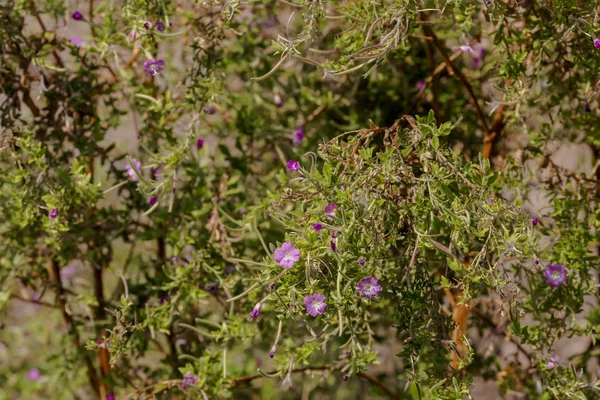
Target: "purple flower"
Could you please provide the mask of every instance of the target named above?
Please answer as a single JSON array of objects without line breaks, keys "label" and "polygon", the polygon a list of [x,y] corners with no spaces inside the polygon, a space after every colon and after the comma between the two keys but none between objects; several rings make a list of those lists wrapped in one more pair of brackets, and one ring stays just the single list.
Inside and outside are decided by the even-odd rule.
[{"label": "purple flower", "polygon": [[361,257],[358,261],[361,266],[362,266],[366,263],[365,262],[364,258]]},{"label": "purple flower", "polygon": [[144,62],[144,71],[153,76],[154,76],[161,72],[165,66],[165,62],[161,59],[155,60],[156,59],[151,59]]},{"label": "purple flower", "polygon": [[150,198],[149,203],[150,206],[154,206],[158,201],[158,200],[156,196],[154,196]]},{"label": "purple flower", "polygon": [[418,90],[423,90],[426,86],[426,82],[421,80],[422,81],[418,81],[416,86]]},{"label": "purple flower", "polygon": [[275,94],[274,97],[274,104],[279,108],[283,106],[283,102],[281,98],[278,94]]},{"label": "purple flower", "polygon": [[593,43],[595,48],[600,50],[600,39],[596,38],[597,39],[594,39]]},{"label": "purple flower", "polygon": [[195,386],[198,380],[198,377],[189,373],[185,376],[184,376],[182,385],[180,386],[184,389],[186,389],[190,387],[191,386]]},{"label": "purple flower", "polygon": [[250,316],[254,319],[256,319],[260,313],[260,312],[262,308],[262,302],[258,302],[254,307],[252,311],[250,312]]},{"label": "purple flower", "polygon": [[274,252],[274,257],[277,262],[279,262],[280,266],[287,269],[292,268],[294,263],[299,260],[300,252],[299,250],[295,248],[293,243],[289,242],[284,242],[281,247],[276,249]]},{"label": "purple flower", "polygon": [[199,149],[203,148],[204,143],[204,139],[200,138],[198,139],[197,140],[197,149]]},{"label": "purple flower", "polygon": [[292,140],[292,144],[295,146],[299,146],[302,142],[304,138],[305,134],[303,126],[298,126],[300,127],[297,127],[293,134]]},{"label": "purple flower", "polygon": [[534,218],[531,220],[532,226],[536,226],[538,223],[538,218]]},{"label": "purple flower", "polygon": [[357,285],[357,289],[359,292],[361,297],[370,299],[379,295],[381,291],[381,286],[378,284],[378,280],[373,277],[369,276],[360,281]]},{"label": "purple flower", "polygon": [[329,215],[333,215],[334,214],[337,207],[335,204],[332,203],[328,205],[324,208],[324,213]]},{"label": "purple flower", "polygon": [[163,32],[165,29],[165,24],[161,21],[159,21],[158,23],[157,21],[156,28],[159,32]]},{"label": "purple flower", "polygon": [[336,251],[336,245],[334,241],[330,241],[330,246],[332,250],[332,251]]},{"label": "purple flower", "polygon": [[313,228],[316,232],[320,231],[323,227],[324,226],[320,223],[315,223],[314,225],[313,223]]},{"label": "purple flower", "polygon": [[544,275],[546,279],[548,284],[553,287],[558,287],[567,283],[567,270],[563,264],[548,264],[544,272]]},{"label": "purple flower", "polygon": [[230,264],[231,265],[227,265],[224,269],[224,273],[226,277],[227,276],[235,272],[236,268],[235,266]]},{"label": "purple flower", "polygon": [[176,344],[179,345],[183,345],[187,344],[187,341],[183,338],[179,338],[176,340]]},{"label": "purple flower", "polygon": [[[132,166],[131,164],[127,164],[126,167],[127,173],[131,180],[135,182],[137,181],[137,176],[135,170]],[[136,159],[132,157],[132,161],[136,168],[139,170],[141,166],[141,162]]]},{"label": "purple flower", "polygon": [[325,300],[325,296],[317,292],[311,295],[308,295],[305,297],[304,304],[306,308],[306,312],[310,315],[314,317],[325,312],[327,305],[324,300]]},{"label": "purple flower", "polygon": [[556,354],[552,354],[550,358],[551,358],[551,361],[556,362],[558,362],[559,358],[560,357]]},{"label": "purple flower", "polygon": [[113,394],[109,394],[108,396],[107,394],[107,400],[115,400],[115,396]]},{"label": "purple flower", "polygon": [[546,365],[547,369],[551,369],[555,368],[555,363],[553,362],[548,362]]},{"label": "purple flower", "polygon": [[75,273],[77,269],[77,265],[75,262],[71,262],[60,270],[60,276],[62,279],[66,279],[70,277]]},{"label": "purple flower", "polygon": [[58,215],[58,210],[56,209],[52,209],[49,215],[50,218],[53,219],[57,217]]},{"label": "purple flower", "polygon": [[31,381],[37,381],[41,378],[41,374],[38,368],[33,368],[29,370],[27,375],[27,379]]},{"label": "purple flower", "polygon": [[298,161],[294,160],[290,160],[287,164],[287,169],[290,171],[298,171],[299,167],[299,165]]},{"label": "purple flower", "polygon": [[83,15],[78,11],[75,11],[72,15],[72,17],[73,19],[78,21],[83,19]]},{"label": "purple flower", "polygon": [[77,47],[80,48],[82,47],[84,42],[83,41],[82,39],[76,36],[71,36],[69,39],[72,44]]},{"label": "purple flower", "polygon": [[470,44],[465,44],[465,45],[453,47],[453,50],[458,51],[460,51],[470,53],[474,53],[474,50]]}]

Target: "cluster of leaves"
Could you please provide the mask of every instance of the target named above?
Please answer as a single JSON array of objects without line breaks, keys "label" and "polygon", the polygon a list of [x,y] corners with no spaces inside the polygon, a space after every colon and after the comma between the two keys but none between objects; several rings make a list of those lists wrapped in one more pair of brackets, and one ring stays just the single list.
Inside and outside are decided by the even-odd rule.
[{"label": "cluster of leaves", "polygon": [[[598,6],[592,1],[524,1],[302,0],[236,1],[136,0],[123,3],[10,0],[0,5],[0,313],[0,383],[6,396],[133,398],[169,397],[214,398],[273,397],[282,390],[268,377],[280,377],[291,399],[311,391],[325,396],[454,399],[469,396],[475,380],[494,379],[503,393],[518,392],[531,397],[582,399],[598,395],[597,375],[590,366],[599,353],[594,334],[600,327],[596,279],[599,263],[590,250],[598,243],[598,170],[579,172],[561,167],[553,156],[552,140],[588,145],[595,157],[600,154],[598,114]],[[591,341],[588,350],[569,359],[548,363],[559,339],[573,337]],[[301,255],[291,269],[282,268],[274,253],[284,243],[292,243]],[[547,263],[566,265],[567,283],[553,288],[543,274]],[[317,318],[307,314],[306,298],[316,293],[323,295],[327,307]],[[531,209],[529,191],[542,189],[550,201],[545,209]],[[359,283],[374,277],[383,290],[375,296],[361,296]],[[520,354],[514,360],[501,354],[502,342],[512,342]],[[143,63],[163,59],[165,69],[151,75]],[[285,170],[289,160],[298,160],[300,167]],[[540,219],[534,226],[526,210]]]}]

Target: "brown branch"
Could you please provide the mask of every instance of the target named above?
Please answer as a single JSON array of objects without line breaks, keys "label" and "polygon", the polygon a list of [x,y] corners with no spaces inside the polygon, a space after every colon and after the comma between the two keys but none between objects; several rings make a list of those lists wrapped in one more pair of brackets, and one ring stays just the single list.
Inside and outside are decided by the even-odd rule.
[{"label": "brown branch", "polygon": [[[356,375],[376,385],[392,399],[407,399],[408,397],[403,394],[398,394],[388,387],[380,380],[371,374],[364,372],[358,372]],[[313,371],[338,371],[343,367],[339,365],[324,365],[322,366],[297,368],[292,370],[292,373],[308,372]],[[235,387],[241,384],[245,384],[257,379],[265,377],[263,374],[258,373],[231,380],[231,386]],[[278,371],[272,371],[266,375],[275,375]]]},{"label": "brown branch", "polygon": [[456,67],[450,59],[445,50],[444,45],[440,41],[433,31],[430,26],[424,25],[423,29],[426,34],[432,38],[432,42],[438,49],[446,64],[450,67],[452,71],[460,80],[467,90],[474,104],[479,119],[486,135],[489,135],[490,130],[483,112],[479,104],[478,99],[473,90],[473,88],[461,70]]},{"label": "brown branch", "polygon": [[62,315],[69,328],[70,333],[73,339],[74,346],[78,349],[77,353],[82,355],[86,365],[88,378],[96,394],[99,394],[99,382],[95,368],[89,356],[82,347],[75,323],[71,316],[66,309],[65,291],[60,278],[60,268],[58,263],[55,259],[51,259],[50,276],[56,288],[58,305]]}]

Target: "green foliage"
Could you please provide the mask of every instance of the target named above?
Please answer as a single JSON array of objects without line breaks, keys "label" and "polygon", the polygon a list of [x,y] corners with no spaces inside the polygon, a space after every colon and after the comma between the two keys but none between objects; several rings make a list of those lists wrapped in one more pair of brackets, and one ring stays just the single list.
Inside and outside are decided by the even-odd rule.
[{"label": "green foliage", "polygon": [[[600,394],[592,358],[599,358],[598,258],[592,250],[600,243],[597,168],[576,171],[563,167],[555,156],[556,142],[586,148],[597,165],[600,143],[597,73],[600,66],[596,1],[406,1],[178,1],[78,2],[10,0],[0,5],[0,235],[0,380],[5,398],[186,398],[369,398],[458,399],[474,397],[484,380],[494,380],[499,393],[533,398],[584,399]],[[590,345],[583,353],[551,361],[560,341],[573,339]],[[275,253],[285,243],[292,243],[300,255],[291,268],[283,268]],[[552,287],[544,274],[547,264],[564,264],[567,282]],[[321,293],[327,307],[312,317],[304,300]],[[382,290],[371,297],[361,293],[367,278],[376,278]],[[150,75],[144,63],[162,58],[165,69]],[[537,191],[542,191],[548,206],[531,206]],[[515,348],[518,356],[506,356],[505,343]],[[299,169],[285,168],[291,160],[299,161]]]}]

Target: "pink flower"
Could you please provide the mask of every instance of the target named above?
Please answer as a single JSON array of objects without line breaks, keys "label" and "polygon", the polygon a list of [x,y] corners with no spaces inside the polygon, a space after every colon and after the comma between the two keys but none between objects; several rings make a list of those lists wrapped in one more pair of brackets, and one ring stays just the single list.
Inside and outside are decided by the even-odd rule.
[{"label": "pink flower", "polygon": [[28,380],[33,381],[38,381],[41,377],[41,373],[38,368],[33,368],[29,370],[27,376]]},{"label": "pink flower", "polygon": [[318,315],[323,314],[327,308],[327,304],[325,302],[325,296],[317,292],[311,295],[308,295],[305,297],[304,304],[306,308],[306,312],[310,315],[314,317]]},{"label": "pink flower", "polygon": [[362,297],[370,299],[379,295],[381,291],[381,286],[378,284],[378,280],[375,278],[370,276],[365,278],[357,284],[357,289]]},{"label": "pink flower", "polygon": [[593,43],[595,48],[600,50],[600,39],[596,38],[597,39],[594,39]]},{"label": "pink flower", "polygon": [[158,60],[152,59],[145,61],[144,64],[144,71],[153,76],[154,76],[161,72],[164,68],[165,64],[164,60],[160,59]]},{"label": "pink flower", "polygon": [[292,144],[295,146],[299,146],[302,142],[304,138],[305,134],[303,126],[299,126],[295,131],[292,138]]},{"label": "pink flower", "polygon": [[293,264],[299,260],[300,252],[299,250],[295,248],[293,243],[289,242],[284,242],[281,247],[276,249],[274,252],[274,256],[275,260],[279,263],[281,267],[289,269],[293,267]]},{"label": "pink flower", "polygon": [[262,308],[262,302],[258,302],[254,307],[252,311],[250,312],[250,316],[254,319],[256,319],[260,313],[260,312]]},{"label": "pink flower", "polygon": [[69,39],[72,44],[77,47],[80,48],[82,47],[84,43],[82,39],[76,36],[71,36]]},{"label": "pink flower", "polygon": [[325,214],[332,215],[334,214],[337,207],[335,204],[331,203],[332,204],[327,205],[324,209]]},{"label": "pink flower", "polygon": [[[135,182],[137,181],[137,176],[135,171],[133,167],[129,164],[127,164],[126,167],[127,173],[131,180]],[[136,168],[139,170],[141,166],[141,162],[140,162],[136,159],[132,157],[132,161]]]},{"label": "pink flower", "polygon": [[567,270],[563,264],[548,264],[544,272],[544,276],[545,276],[548,284],[553,287],[558,287],[567,283]]}]

